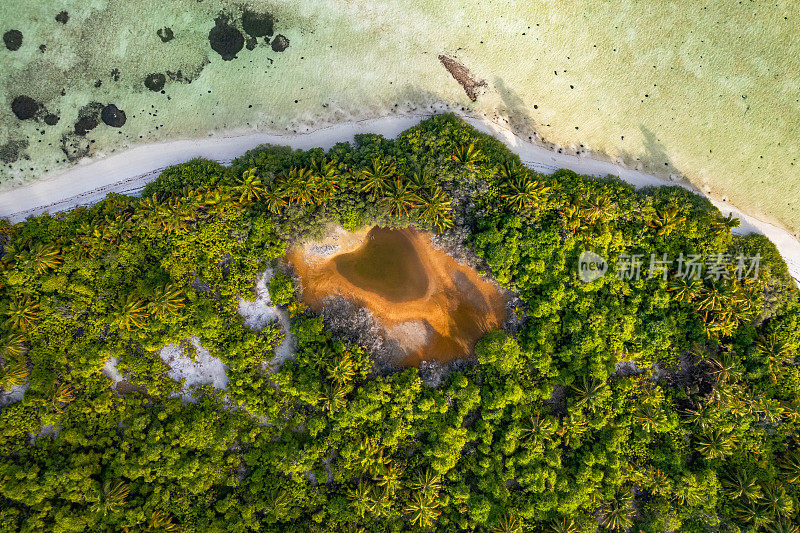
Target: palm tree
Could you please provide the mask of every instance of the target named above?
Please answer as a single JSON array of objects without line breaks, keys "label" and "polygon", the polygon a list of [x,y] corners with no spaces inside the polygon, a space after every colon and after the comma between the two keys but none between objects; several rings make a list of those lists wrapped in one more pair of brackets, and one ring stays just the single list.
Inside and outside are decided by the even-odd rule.
[{"label": "palm tree", "polygon": [[794,357],[790,352],[789,346],[774,333],[758,337],[756,345],[759,351],[765,356],[765,360],[773,383],[777,383],[780,376],[782,376],[786,368],[794,364]]},{"label": "palm tree", "polygon": [[520,436],[525,446],[529,448],[536,449],[547,439],[552,435],[555,430],[555,425],[551,419],[537,414],[535,417],[531,415],[528,421],[522,427]]},{"label": "palm tree", "polygon": [[39,243],[30,249],[26,263],[27,267],[37,274],[41,275],[50,270],[54,269],[61,264],[61,250],[53,245]]},{"label": "palm tree", "polygon": [[579,533],[580,531],[575,522],[572,518],[568,518],[562,517],[562,518],[549,522],[548,526],[546,530],[549,533]]},{"label": "palm tree", "polygon": [[512,209],[521,214],[525,214],[529,213],[543,201],[549,191],[549,187],[533,179],[527,171],[504,183],[501,189],[501,198],[505,200],[508,206]]},{"label": "palm tree", "polygon": [[[165,226],[165,218],[169,213],[169,209],[165,208],[155,193],[151,197],[141,199],[132,218],[136,221],[141,221],[148,225],[161,228],[163,230]],[[96,231],[96,227],[93,229]]]},{"label": "palm tree", "polygon": [[663,210],[657,211],[655,215],[647,224],[650,227],[655,229],[658,236],[667,236],[686,220],[685,216],[681,215],[678,206],[673,205]]},{"label": "palm tree", "polygon": [[753,502],[738,504],[735,510],[736,517],[743,522],[751,524],[754,531],[756,531],[772,522],[773,518],[768,510],[761,504]]},{"label": "palm tree", "polygon": [[286,489],[270,490],[270,496],[266,498],[267,510],[279,521],[284,519],[287,513],[291,508],[292,500],[291,496]]},{"label": "palm tree", "polygon": [[311,204],[319,203],[318,192],[315,188],[313,181],[313,176],[310,170],[304,167],[298,167],[292,166],[285,179],[286,185],[285,189],[291,201],[304,207]]},{"label": "palm tree", "polygon": [[172,522],[171,516],[159,510],[154,510],[149,517],[146,531],[161,532],[165,532],[170,533],[178,530],[178,526]]},{"label": "palm tree", "polygon": [[501,182],[508,182],[517,178],[528,171],[515,159],[508,159],[501,164],[497,173],[501,180]]},{"label": "palm tree", "polygon": [[447,197],[441,187],[436,186],[432,189],[424,192],[418,196],[418,212],[419,216],[423,221],[432,226],[440,232],[453,227],[453,222],[449,215],[452,209],[451,202]]},{"label": "palm tree", "polygon": [[162,320],[170,315],[177,315],[179,310],[185,304],[184,297],[179,289],[173,285],[167,284],[156,291],[154,298],[147,305],[148,311],[158,319]]},{"label": "palm tree", "polygon": [[412,190],[408,183],[402,181],[396,177],[385,189],[381,202],[388,209],[390,214],[399,218],[408,214],[408,211],[417,206],[416,201],[417,197]]},{"label": "palm tree", "polygon": [[794,505],[793,500],[786,492],[782,485],[772,482],[763,486],[764,502],[764,506],[772,516],[774,518],[789,518],[794,515]]},{"label": "palm tree", "polygon": [[800,525],[793,524],[791,519],[784,520],[780,519],[781,520],[776,520],[772,523],[765,526],[765,531],[768,533],[800,533]]},{"label": "palm tree", "polygon": [[721,458],[731,454],[736,447],[736,443],[734,439],[730,434],[726,433],[718,429],[715,428],[705,431],[697,438],[696,449],[700,453],[707,459],[712,460]]},{"label": "palm tree", "polygon": [[411,487],[426,496],[430,496],[438,494],[439,490],[441,489],[440,478],[439,474],[434,474],[430,469],[426,469],[423,473],[418,474],[415,480],[411,485]]},{"label": "palm tree", "polygon": [[339,171],[335,164],[331,161],[324,157],[312,162],[311,169],[314,185],[314,189],[319,193],[320,203],[326,203],[330,201],[338,188],[339,178]]},{"label": "palm tree", "polygon": [[263,182],[260,176],[257,175],[257,171],[254,167],[244,172],[235,189],[239,196],[239,202],[245,205],[249,205],[260,199],[264,191]]},{"label": "palm tree", "polygon": [[0,339],[0,359],[5,360],[12,359],[21,356],[24,352],[24,344],[27,340],[24,335],[17,333],[5,333]]},{"label": "palm tree", "polygon": [[697,280],[685,278],[677,278],[679,279],[669,282],[668,291],[674,293],[676,300],[680,302],[689,303],[697,296],[701,283]]},{"label": "palm tree", "polygon": [[111,312],[111,326],[128,331],[144,327],[149,314],[146,303],[132,294],[127,296],[124,301],[116,303]]},{"label": "palm tree", "polygon": [[346,396],[349,391],[347,387],[339,383],[327,384],[323,385],[323,393],[321,399],[323,408],[329,413],[333,413],[344,407],[346,400]]},{"label": "palm tree", "polygon": [[523,521],[515,515],[511,513],[503,515],[490,531],[493,533],[523,533]]},{"label": "palm tree", "polygon": [[379,486],[383,487],[387,494],[392,495],[401,488],[404,471],[402,467],[390,462],[390,464],[383,468],[380,474],[376,477],[376,481]]},{"label": "palm tree", "polygon": [[10,302],[6,314],[8,317],[5,323],[14,328],[24,332],[33,327],[38,316],[39,310],[39,301],[27,295],[26,296],[18,297]]},{"label": "palm tree", "polygon": [[13,241],[3,245],[3,255],[0,261],[5,268],[10,268],[18,263],[20,259],[25,257],[26,251],[22,244]]},{"label": "palm tree", "polygon": [[357,515],[363,518],[366,514],[372,510],[374,500],[372,496],[372,487],[366,484],[364,480],[359,480],[357,486],[348,491],[348,497]]},{"label": "palm tree", "polygon": [[663,408],[654,406],[651,402],[645,402],[639,404],[634,414],[634,419],[641,424],[642,428],[648,433],[654,432],[657,428],[662,426],[668,422],[668,418],[664,412]]},{"label": "palm tree", "polygon": [[127,485],[122,481],[112,484],[110,480],[106,480],[103,484],[96,501],[92,503],[91,510],[96,513],[101,514],[105,516],[109,513],[117,513],[124,504],[125,500],[129,493]]},{"label": "palm tree", "polygon": [[407,182],[417,191],[429,188],[434,184],[433,179],[429,172],[426,168],[417,168],[411,173],[407,175]]},{"label": "palm tree", "polygon": [[740,221],[738,218],[734,218],[732,214],[730,214],[721,220],[712,223],[711,227],[715,234],[719,235],[723,234],[730,233],[732,229],[736,228],[740,225]]},{"label": "palm tree", "polygon": [[633,519],[634,511],[631,505],[631,499],[628,495],[619,498],[615,498],[610,502],[605,503],[601,508],[600,513],[600,524],[604,529],[623,530],[630,528],[633,524]]},{"label": "palm tree", "polygon": [[743,369],[739,360],[734,352],[730,350],[725,350],[720,354],[707,360],[712,365],[714,369],[712,373],[716,378],[716,384],[724,384],[738,379],[742,375]]},{"label": "palm tree", "polygon": [[8,390],[13,387],[18,387],[24,384],[29,372],[25,359],[21,357],[17,357],[13,359],[4,361],[0,375],[0,387]]},{"label": "palm tree", "polygon": [[384,447],[377,437],[368,436],[360,443],[358,452],[359,456],[358,462],[361,468],[368,471],[374,471],[379,473],[384,467],[387,461],[384,457]]},{"label": "palm tree", "polygon": [[594,401],[606,387],[606,384],[602,381],[591,381],[584,377],[582,381],[576,385],[570,386],[577,394],[576,406],[588,406],[591,410],[595,410]]},{"label": "palm tree", "polygon": [[478,161],[481,155],[481,150],[475,146],[474,140],[468,143],[464,142],[455,146],[451,158],[454,161],[470,168],[473,168]]},{"label": "palm tree", "polygon": [[263,201],[265,206],[270,213],[277,214],[288,204],[285,194],[282,188],[279,184],[273,182],[272,186],[264,192]]},{"label": "palm tree", "polygon": [[396,175],[396,166],[394,161],[387,161],[380,157],[374,157],[371,161],[361,172],[361,192],[369,193],[374,200],[381,194],[386,186]]},{"label": "palm tree", "polygon": [[334,381],[335,383],[344,385],[350,382],[354,376],[355,368],[352,358],[348,351],[330,360],[327,366],[327,372],[328,378]]},{"label": "palm tree", "polygon": [[718,311],[722,310],[726,301],[726,296],[716,287],[703,287],[699,292],[698,311]]},{"label": "palm tree", "polygon": [[795,486],[800,484],[800,449],[797,449],[784,457],[780,462],[780,472],[782,476],[784,476],[788,483]]},{"label": "palm tree", "polygon": [[410,515],[411,524],[423,528],[431,528],[438,517],[440,513],[438,500],[433,495],[429,495],[419,492],[415,492],[412,496],[409,502],[404,509],[405,514]]},{"label": "palm tree", "polygon": [[55,411],[59,413],[62,412],[62,406],[59,404],[69,404],[76,398],[75,389],[67,383],[63,382],[59,384],[54,392],[52,399],[52,405]]},{"label": "palm tree", "polygon": [[608,197],[604,195],[593,195],[587,200],[581,203],[586,218],[590,223],[605,222],[612,218],[616,210],[616,204]]},{"label": "palm tree", "polygon": [[232,204],[232,199],[230,195],[219,188],[207,190],[199,199],[199,203],[208,214],[215,215],[220,215],[226,208]]},{"label": "palm tree", "polygon": [[722,485],[725,490],[726,495],[733,500],[743,499],[748,502],[754,502],[760,499],[763,495],[761,487],[753,477],[743,470],[737,469],[732,471],[728,471],[722,479]]}]

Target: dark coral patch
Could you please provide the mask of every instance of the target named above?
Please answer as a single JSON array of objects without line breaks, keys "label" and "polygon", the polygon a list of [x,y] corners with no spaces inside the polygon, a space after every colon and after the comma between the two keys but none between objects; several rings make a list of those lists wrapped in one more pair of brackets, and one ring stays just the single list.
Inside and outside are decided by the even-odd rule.
[{"label": "dark coral patch", "polygon": [[73,162],[85,156],[89,153],[91,145],[89,140],[74,133],[65,133],[61,139],[61,148],[69,161]]},{"label": "dark coral patch", "polygon": [[81,108],[78,114],[78,121],[75,122],[74,129],[76,135],[83,136],[99,125],[99,117],[100,113],[103,108],[103,105],[97,102],[92,102]]},{"label": "dark coral patch", "polygon": [[22,44],[23,40],[23,35],[21,31],[14,29],[6,31],[3,35],[3,40],[5,45],[8,50],[13,51],[19,50]]},{"label": "dark coral patch", "polygon": [[221,16],[216,19],[216,25],[209,33],[209,41],[212,49],[221,55],[223,60],[229,61],[236,58],[236,54],[244,48],[244,37],[238,29],[230,25],[226,17]]},{"label": "dark coral patch", "polygon": [[114,127],[122,127],[126,122],[126,113],[113,104],[108,104],[101,110],[101,119],[106,125]]},{"label": "dark coral patch", "polygon": [[164,44],[170,41],[174,38],[174,34],[172,29],[168,27],[164,27],[164,28],[157,30],[157,34],[160,39]]},{"label": "dark coral patch", "polygon": [[0,146],[0,161],[7,163],[14,163],[21,157],[27,159],[28,157],[23,152],[28,146],[28,142],[26,139],[16,140],[12,139],[5,144]]},{"label": "dark coral patch", "polygon": [[144,84],[149,90],[157,92],[163,90],[166,82],[166,76],[162,73],[154,73],[149,75],[145,79]]},{"label": "dark coral patch", "polygon": [[56,21],[62,24],[66,24],[69,20],[69,15],[67,11],[61,11],[55,18]]},{"label": "dark coral patch", "polygon": [[272,50],[278,52],[283,52],[289,45],[289,39],[279,33],[273,40],[271,44]]},{"label": "dark coral patch", "polygon": [[51,113],[49,113],[43,119],[46,125],[53,126],[55,125],[59,122],[60,118],[59,116]]},{"label": "dark coral patch", "polygon": [[90,131],[98,126],[99,123],[97,117],[93,116],[85,116],[76,121],[74,125],[75,133],[80,136],[84,136]]},{"label": "dark coral patch", "polygon": [[42,107],[37,101],[30,97],[25,95],[20,95],[13,100],[11,106],[13,112],[19,120],[27,120],[35,117]]},{"label": "dark coral patch", "polygon": [[274,29],[274,19],[272,15],[268,13],[259,13],[245,10],[242,17],[242,26],[245,32],[250,36],[255,38],[259,37],[272,36]]}]

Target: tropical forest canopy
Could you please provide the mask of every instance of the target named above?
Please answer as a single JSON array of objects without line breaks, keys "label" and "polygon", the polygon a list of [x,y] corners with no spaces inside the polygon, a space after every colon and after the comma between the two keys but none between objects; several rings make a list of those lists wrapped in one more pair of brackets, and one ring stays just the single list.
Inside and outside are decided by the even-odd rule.
[{"label": "tropical forest canopy", "polygon": [[[3,225],[0,288],[2,388],[25,396],[0,410],[0,531],[146,531],[245,532],[414,531],[569,532],[605,530],[666,531],[794,531],[800,505],[800,370],[794,358],[800,346],[800,307],[797,291],[775,247],[762,236],[732,237],[734,224],[702,198],[677,187],[637,190],[615,179],[595,180],[562,170],[549,177],[529,171],[503,144],[444,114],[410,129],[394,140],[366,134],[326,151],[264,146],[247,153],[226,167],[201,159],[167,169],[138,198],[114,195],[95,206]],[[272,300],[290,313],[297,355],[278,367],[267,365],[283,335],[277,323],[257,331],[246,327],[236,309],[240,298],[255,299],[254,279],[269,267],[278,267],[289,243],[320,235],[332,223],[351,230],[368,225],[428,229],[469,250],[482,270],[519,296],[515,329],[490,333],[477,345],[475,359],[454,369],[437,388],[425,386],[417,368],[378,373],[368,352],[331,334],[322,318],[303,305],[291,275],[278,274],[269,283]],[[635,255],[762,257],[755,279],[726,274],[690,280],[659,276],[621,277],[613,273],[618,259]],[[227,366],[228,390],[203,387],[187,402],[158,354],[160,347],[194,336]],[[578,257],[587,249],[607,259],[612,271],[589,284],[578,277]],[[130,387],[116,389],[100,370],[112,359]]]}]

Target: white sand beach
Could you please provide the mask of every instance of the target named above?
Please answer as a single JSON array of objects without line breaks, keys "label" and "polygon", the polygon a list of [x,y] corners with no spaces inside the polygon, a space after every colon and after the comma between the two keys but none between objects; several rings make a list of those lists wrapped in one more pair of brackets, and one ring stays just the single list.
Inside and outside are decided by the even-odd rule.
[{"label": "white sand beach", "polygon": [[[329,148],[339,142],[352,141],[355,134],[374,133],[391,138],[432,115],[427,113],[393,116],[341,123],[305,133],[291,134],[252,133],[237,135],[216,135],[200,139],[172,141],[141,145],[105,158],[87,161],[66,171],[48,176],[34,182],[0,192],[0,216],[15,222],[46,212],[52,213],[98,202],[109,193],[136,194],[166,167],[200,157],[211,159],[227,164],[250,149],[265,143],[290,146],[296,149]],[[601,177],[613,174],[636,187],[678,185],[700,194],[705,194],[684,182],[666,180],[619,164],[594,158],[584,154],[579,156],[556,152],[518,137],[507,127],[484,118],[461,117],[480,131],[488,133],[503,141],[511,150],[518,154],[526,165],[539,172],[550,174],[562,167],[582,174]],[[773,224],[748,215],[721,199],[709,198],[725,215],[731,214],[742,222],[734,232],[738,234],[760,233],[768,237],[778,248],[796,282],[800,285],[800,241],[787,231]]]}]

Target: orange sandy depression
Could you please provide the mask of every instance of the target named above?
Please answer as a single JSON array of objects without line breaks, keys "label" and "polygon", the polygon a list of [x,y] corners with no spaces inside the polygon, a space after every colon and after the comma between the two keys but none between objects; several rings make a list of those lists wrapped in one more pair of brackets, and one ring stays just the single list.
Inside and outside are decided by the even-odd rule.
[{"label": "orange sandy depression", "polygon": [[[448,361],[471,354],[476,342],[485,334],[500,327],[506,316],[505,299],[494,283],[485,280],[472,268],[459,264],[451,257],[431,244],[429,234],[409,229],[394,230],[374,227],[350,233],[336,228],[320,243],[307,243],[289,250],[288,258],[301,280],[304,301],[319,312],[326,298],[338,295],[370,310],[382,325],[388,338],[397,342],[406,354],[400,364],[414,367],[424,360]],[[335,250],[336,255],[325,255],[326,251]]]}]

